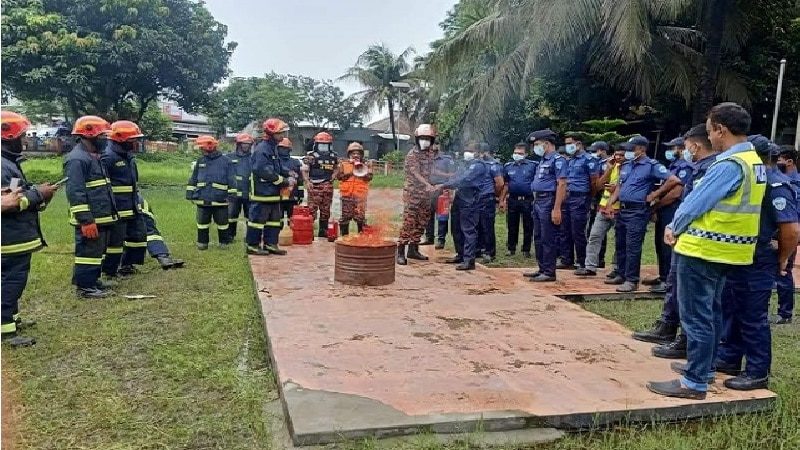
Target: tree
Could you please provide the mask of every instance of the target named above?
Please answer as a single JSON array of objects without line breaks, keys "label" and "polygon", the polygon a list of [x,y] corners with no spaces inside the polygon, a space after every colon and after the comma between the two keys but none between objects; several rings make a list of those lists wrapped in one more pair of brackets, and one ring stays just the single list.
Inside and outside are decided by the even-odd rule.
[{"label": "tree", "polygon": [[171,119],[156,105],[151,103],[147,108],[138,123],[143,133],[149,140],[159,140],[163,141],[172,140],[172,133],[173,129]]},{"label": "tree", "polygon": [[382,110],[384,104],[388,105],[392,135],[396,135],[395,122],[395,106],[398,96],[398,91],[389,83],[404,81],[411,67],[407,59],[414,50],[409,47],[397,56],[384,44],[371,46],[359,56],[355,66],[349,68],[340,80],[358,81],[365,89],[354,94],[354,98],[359,99],[359,105],[367,111],[377,107],[378,111]]},{"label": "tree", "polygon": [[213,19],[203,3],[189,0],[85,0],[78,2],[67,0],[7,0],[3,6],[2,39],[3,87],[22,100],[50,100],[64,97],[74,117],[85,114],[100,114],[112,120],[120,118],[141,119],[150,103],[160,97],[176,100],[185,109],[192,110],[208,101],[211,88],[228,74],[229,57],[237,44],[231,42],[226,44],[227,27]]},{"label": "tree", "polygon": [[336,125],[341,129],[347,129],[354,123],[359,121],[364,114],[364,109],[355,104],[353,97],[346,97],[342,90],[327,80],[318,80],[304,76],[286,75],[285,80],[287,85],[299,92],[303,111],[303,119],[320,128],[329,128]]}]

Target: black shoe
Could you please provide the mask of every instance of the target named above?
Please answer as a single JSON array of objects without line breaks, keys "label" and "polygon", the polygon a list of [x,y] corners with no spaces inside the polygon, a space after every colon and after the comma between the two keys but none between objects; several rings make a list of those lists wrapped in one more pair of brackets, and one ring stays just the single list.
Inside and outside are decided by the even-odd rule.
[{"label": "black shoe", "polygon": [[107,297],[111,294],[110,291],[96,288],[95,286],[91,288],[76,288],[76,294],[81,298],[88,299],[92,299],[103,298]]},{"label": "black shoe", "polygon": [[780,325],[791,324],[792,322],[792,317],[790,317],[786,318],[779,315],[775,315],[769,322],[775,325]]},{"label": "black shoe", "polygon": [[483,264],[487,264],[491,263],[495,261],[495,258],[491,256],[487,255],[484,255],[482,258],[482,262]]},{"label": "black shoe", "polygon": [[404,244],[398,244],[397,251],[396,261],[398,265],[407,265],[406,250],[406,245]]},{"label": "black shoe", "polygon": [[365,223],[359,223],[357,222],[356,224],[358,233],[360,234],[363,233],[365,225]]},{"label": "black shoe", "polygon": [[465,261],[455,267],[455,270],[461,271],[465,271],[474,270],[475,268],[475,263],[473,262],[467,262]]},{"label": "black shoe", "polygon": [[606,267],[606,263],[604,261],[600,261],[597,267],[597,268],[602,269],[604,269]]},{"label": "black shoe", "polygon": [[288,251],[279,248],[277,244],[275,245],[269,245],[269,244],[264,246],[264,250],[265,250],[270,253],[268,254],[279,255],[286,255]]},{"label": "black shoe", "polygon": [[768,389],[769,377],[757,378],[752,378],[746,375],[739,375],[724,381],[724,386],[730,389],[744,391],[760,389]]},{"label": "black shoe", "polygon": [[613,270],[607,274],[606,277],[607,278],[615,278],[619,276],[619,273],[615,270]]},{"label": "black shoe", "polygon": [[439,250],[444,249],[445,245],[446,244],[442,241],[438,241],[440,242],[437,242],[434,248],[437,250]]},{"label": "black shoe", "polygon": [[262,248],[258,247],[247,246],[246,249],[246,254],[251,255],[266,256],[270,254],[270,252]]},{"label": "black shoe", "polygon": [[530,279],[531,282],[552,282],[556,281],[556,277],[554,276],[549,276],[545,274],[542,273],[538,275],[537,276]]},{"label": "black shoe", "polygon": [[137,268],[135,266],[131,265],[125,265],[120,267],[118,274],[122,276],[131,276],[136,274],[139,272]]},{"label": "black shoe", "polygon": [[682,333],[677,335],[674,341],[673,341],[668,344],[660,345],[652,348],[651,352],[653,356],[666,359],[685,359],[687,355],[687,347],[686,336]]},{"label": "black shoe", "polygon": [[530,278],[534,278],[542,274],[540,270],[538,270],[534,272],[527,272],[522,274],[524,278],[525,277]]},{"label": "black shoe", "polygon": [[566,264],[562,262],[559,262],[556,266],[557,271],[558,270],[575,270],[577,267],[573,264]]},{"label": "black shoe", "polygon": [[512,250],[510,250],[505,253],[506,258],[507,257],[511,257],[515,256],[516,252]]},{"label": "black shoe", "polygon": [[617,275],[616,277],[608,279],[604,281],[604,284],[613,285],[621,285],[626,282],[625,281],[621,276]]},{"label": "black shoe", "polygon": [[21,330],[33,328],[36,326],[37,322],[33,320],[27,320],[17,317],[19,318],[14,319],[16,325],[16,329]]},{"label": "black shoe", "polygon": [[459,264],[463,262],[463,258],[462,257],[457,255],[457,256],[450,258],[446,259],[445,262],[445,263],[450,264]]},{"label": "black shoe", "polygon": [[406,257],[409,259],[424,261],[428,261],[428,257],[424,255],[419,252],[418,244],[409,244],[408,251]]},{"label": "black shoe", "polygon": [[665,294],[667,290],[667,287],[665,283],[661,282],[657,283],[659,284],[653,285],[649,288],[649,292],[659,294]]},{"label": "black shoe", "polygon": [[434,239],[432,238],[426,238],[426,239],[419,244],[419,245],[423,245],[425,246],[430,245],[434,245]]},{"label": "black shoe", "polygon": [[524,258],[526,258],[530,259],[532,257],[530,252],[528,251],[523,251],[522,254]]},{"label": "black shoe", "polygon": [[667,344],[673,342],[676,338],[678,325],[673,325],[667,324],[660,320],[656,320],[651,329],[632,333],[632,337],[637,340],[645,342],[660,344]]},{"label": "black shoe", "polygon": [[594,271],[589,269],[583,268],[578,268],[574,273],[575,275],[580,276],[595,276],[598,274]]},{"label": "black shoe", "polygon": [[19,348],[31,346],[35,344],[36,342],[35,338],[31,337],[18,335],[15,331],[10,333],[3,333],[2,338],[2,342],[9,345],[13,348]]},{"label": "black shoe", "polygon": [[647,385],[647,389],[654,393],[665,396],[670,397],[682,398],[698,400],[702,400],[706,398],[706,392],[696,391],[683,386],[679,380],[671,380],[673,381],[657,382],[649,382]]},{"label": "black shoe", "polygon": [[318,222],[318,237],[323,238],[327,238],[328,221],[324,221],[320,219]]},{"label": "black shoe", "polygon": [[340,235],[343,237],[349,235],[349,223],[345,224],[341,224],[341,222],[339,226]]},{"label": "black shoe", "polygon": [[654,286],[660,283],[661,283],[661,279],[658,277],[654,278],[651,278],[643,280],[642,279],[642,284],[648,286]]},{"label": "black shoe", "polygon": [[638,283],[637,283],[626,281],[616,289],[616,292],[623,293],[629,293],[634,292],[638,290]]}]

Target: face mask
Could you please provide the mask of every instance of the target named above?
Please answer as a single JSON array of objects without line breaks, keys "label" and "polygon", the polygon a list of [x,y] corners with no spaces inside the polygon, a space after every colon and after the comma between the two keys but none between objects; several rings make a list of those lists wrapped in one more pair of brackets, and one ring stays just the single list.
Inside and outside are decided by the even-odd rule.
[{"label": "face mask", "polygon": [[290,148],[278,147],[278,151],[279,155],[284,156],[289,156],[291,152],[291,150]]},{"label": "face mask", "polygon": [[419,142],[419,146],[421,150],[428,150],[431,146],[431,141],[426,139],[420,139]]},{"label": "face mask", "polygon": [[629,161],[633,160],[635,157],[635,152],[633,151],[625,151],[625,159]]},{"label": "face mask", "polygon": [[475,156],[473,152],[465,152],[464,151],[463,156],[464,161],[469,161],[473,160]]},{"label": "face mask", "polygon": [[533,149],[534,153],[539,156],[543,156],[545,152],[545,150],[543,145],[535,145]]},{"label": "face mask", "polygon": [[776,164],[781,173],[786,173],[787,171],[787,164],[785,163],[778,163]]},{"label": "face mask", "polygon": [[565,148],[566,153],[570,155],[576,154],[577,148],[576,144],[567,144]]},{"label": "face mask", "polygon": [[523,155],[514,153],[513,155],[512,153],[512,157],[514,161],[520,161],[524,159],[526,157]]},{"label": "face mask", "polygon": [[318,151],[322,152],[326,152],[329,151],[330,147],[330,144],[317,144],[317,147]]},{"label": "face mask", "polygon": [[669,161],[673,161],[676,159],[675,152],[674,150],[669,150],[665,151],[665,158]]},{"label": "face mask", "polygon": [[690,150],[688,148],[683,150],[682,155],[683,159],[689,162],[693,162],[693,155],[692,155]]}]

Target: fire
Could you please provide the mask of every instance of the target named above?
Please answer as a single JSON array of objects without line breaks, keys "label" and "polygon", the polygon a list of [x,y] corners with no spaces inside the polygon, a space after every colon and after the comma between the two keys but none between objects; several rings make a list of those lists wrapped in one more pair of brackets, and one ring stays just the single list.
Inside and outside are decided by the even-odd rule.
[{"label": "fire", "polygon": [[387,211],[378,210],[370,215],[370,221],[371,225],[365,225],[362,233],[345,236],[340,239],[345,243],[357,246],[374,247],[383,246],[394,243],[389,237],[394,235],[395,231],[391,221],[391,214]]}]

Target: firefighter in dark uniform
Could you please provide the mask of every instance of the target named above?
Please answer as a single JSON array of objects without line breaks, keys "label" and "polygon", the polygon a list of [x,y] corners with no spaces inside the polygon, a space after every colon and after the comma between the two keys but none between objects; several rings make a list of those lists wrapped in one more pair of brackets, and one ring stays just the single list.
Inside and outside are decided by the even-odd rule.
[{"label": "firefighter in dark uniform", "polygon": [[[291,157],[292,143],[288,138],[283,138],[279,143],[277,148],[278,154],[282,168],[288,172],[289,176],[297,180],[297,184],[291,189],[285,188],[281,190],[281,202],[282,216],[290,220],[292,216],[294,206],[302,203],[303,199],[303,184],[301,174],[302,163],[298,160]],[[288,226],[288,220],[284,225]]]},{"label": "firefighter in dark uniform", "polygon": [[41,232],[39,221],[39,213],[54,195],[57,186],[46,184],[39,186],[33,186],[28,183],[20,166],[22,147],[21,139],[31,124],[28,119],[14,112],[2,111],[2,188],[4,200],[11,197],[13,204],[7,208],[4,203],[1,222],[2,226],[2,247],[0,248],[2,277],[1,287],[2,315],[0,326],[2,333],[2,341],[14,347],[22,347],[35,344],[34,338],[17,334],[22,329],[33,325],[33,321],[23,321],[19,314],[19,300],[26,286],[30,269],[32,253],[46,245]]},{"label": "firefighter in dark uniform", "polygon": [[[138,139],[144,136],[137,124],[129,121],[117,121],[112,124],[105,150],[100,160],[110,180],[119,219],[112,228],[108,246],[102,266],[103,273],[110,278],[135,274],[134,264],[143,265],[146,248],[146,228],[141,214],[137,207],[136,197],[138,190],[138,172],[134,154],[138,145]],[[120,265],[124,258],[124,264]]]},{"label": "firefighter in dark uniform", "polygon": [[331,205],[333,197],[333,181],[337,176],[338,158],[333,149],[333,138],[328,132],[321,132],[314,135],[313,150],[307,153],[308,174],[304,173],[305,185],[308,191],[308,203],[313,219],[319,210],[319,222],[318,237],[326,237]]},{"label": "firefighter in dark uniform", "polygon": [[204,154],[195,163],[192,174],[187,184],[186,199],[194,202],[197,206],[196,220],[198,229],[197,236],[197,248],[201,250],[208,250],[210,228],[212,217],[217,227],[219,244],[221,248],[225,248],[230,243],[227,199],[237,191],[233,165],[229,159],[217,150],[218,141],[211,136],[203,135],[196,138],[196,144]]},{"label": "firefighter in dark uniform", "polygon": [[289,130],[288,125],[280,119],[270,118],[263,123],[264,139],[255,147],[251,160],[252,168],[250,198],[250,210],[246,240],[248,254],[263,255],[273,254],[285,256],[286,252],[278,247],[279,233],[282,225],[280,189],[286,187],[293,188],[296,182],[281,165],[277,150],[277,145],[286,135]]},{"label": "firefighter in dark uniform", "polygon": [[157,226],[156,218],[148,202],[139,194],[137,198],[139,209],[144,217],[147,235],[147,250],[151,257],[155,258],[161,267],[165,270],[176,268],[181,268],[185,265],[183,260],[172,258],[169,250]]},{"label": "firefighter in dark uniform", "polygon": [[235,151],[225,155],[231,160],[234,168],[236,183],[236,193],[228,198],[229,208],[229,236],[231,241],[233,241],[237,233],[238,220],[240,213],[247,219],[249,208],[249,196],[251,169],[251,150],[254,140],[252,136],[246,133],[238,133],[235,139]]},{"label": "firefighter in dark uniform", "polygon": [[77,293],[81,298],[101,298],[109,295],[108,285],[100,280],[102,262],[105,255],[113,227],[119,218],[107,172],[100,161],[100,153],[103,146],[103,138],[110,129],[110,124],[102,118],[95,116],[83,116],[75,122],[72,134],[80,137],[79,141],[66,157],[64,161],[64,175],[69,178],[66,183],[66,193],[69,206],[70,222],[75,228],[75,264],[72,282],[76,285]]}]

